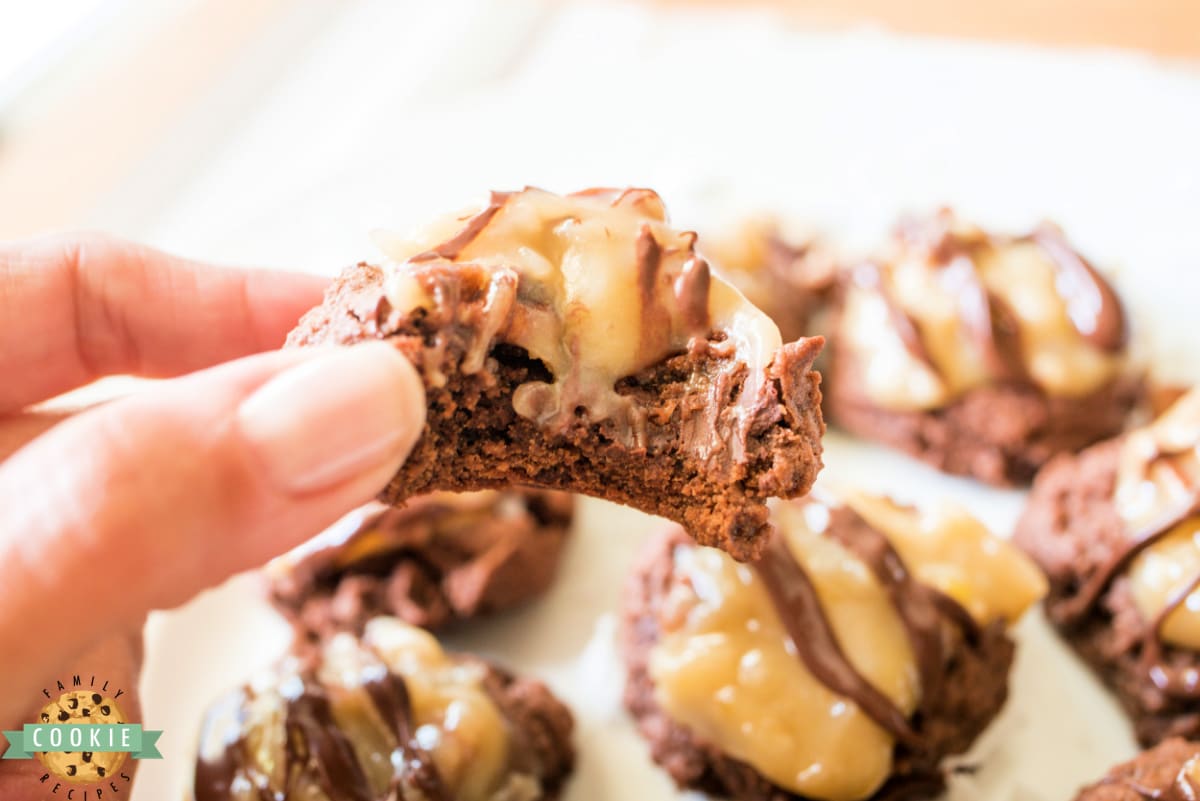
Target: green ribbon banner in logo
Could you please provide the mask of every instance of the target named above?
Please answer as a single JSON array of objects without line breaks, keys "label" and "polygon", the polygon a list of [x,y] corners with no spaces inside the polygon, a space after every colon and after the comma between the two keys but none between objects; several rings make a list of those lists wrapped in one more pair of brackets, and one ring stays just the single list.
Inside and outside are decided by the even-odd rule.
[{"label": "green ribbon banner in logo", "polygon": [[1,733],[11,743],[3,755],[3,759],[30,759],[35,752],[64,752],[87,751],[99,753],[128,752],[135,759],[162,759],[156,745],[162,731],[144,730],[140,724],[26,724],[22,730],[6,730]]}]

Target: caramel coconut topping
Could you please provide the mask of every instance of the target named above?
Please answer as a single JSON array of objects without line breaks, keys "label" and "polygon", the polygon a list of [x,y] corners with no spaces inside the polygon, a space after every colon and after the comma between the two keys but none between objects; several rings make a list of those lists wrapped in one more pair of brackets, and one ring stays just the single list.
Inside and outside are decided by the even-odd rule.
[{"label": "caramel coconut topping", "polygon": [[[487,205],[441,220],[410,236],[384,235],[379,238],[387,257],[385,292],[390,305],[402,314],[438,304],[433,283],[422,280],[428,265],[445,261],[476,265],[488,270],[487,319],[460,368],[468,375],[482,370],[491,347],[498,342],[518,346],[547,367],[554,380],[522,384],[512,396],[517,413],[551,429],[562,429],[584,414],[593,421],[609,420],[625,445],[645,445],[644,421],[634,403],[617,391],[618,382],[687,349],[690,341],[723,331],[726,347],[740,356],[745,383],[735,404],[743,434],[750,422],[769,364],[782,343],[777,327],[734,288],[710,271],[708,263],[695,250],[696,234],[670,228],[661,199],[649,189],[595,190],[564,196],[530,188],[519,192],[493,193]],[[435,385],[445,381],[444,375],[427,376]]]},{"label": "caramel coconut topping", "polygon": [[1127,540],[1057,613],[1062,623],[1069,625],[1082,620],[1099,602],[1109,585],[1120,576],[1127,576],[1134,601],[1146,622],[1142,645],[1142,660],[1155,685],[1170,696],[1200,699],[1200,673],[1194,668],[1173,668],[1163,656],[1164,644],[1200,651],[1200,388],[1187,392],[1150,425],[1125,435],[1121,444],[1113,502],[1127,532]]},{"label": "caramel coconut topping", "polygon": [[[1148,801],[1196,801],[1200,796],[1200,755],[1185,759],[1170,781],[1168,786],[1150,786],[1149,778],[1156,785],[1167,776],[1143,776],[1139,770],[1132,771],[1124,770],[1127,766],[1123,765],[1113,771],[1119,775],[1108,775],[1091,788],[1110,786],[1119,788]],[[1183,740],[1166,740],[1150,753],[1184,744]]]},{"label": "caramel coconut topping", "polygon": [[430,634],[391,618],[379,617],[369,623],[361,643],[346,633],[329,640],[316,666],[288,668],[230,696],[210,712],[203,732],[195,785],[196,801],[265,801],[283,798],[311,801],[373,801],[397,798],[419,798],[429,801],[526,801],[543,796],[536,775],[515,769],[511,726],[482,685],[485,668],[481,663],[449,657]]},{"label": "caramel coconut topping", "polygon": [[[856,801],[873,795],[890,776],[897,742],[919,751],[923,737],[911,721],[925,693],[936,694],[945,668],[945,626],[959,626],[973,633],[996,622],[1014,620],[1045,592],[1045,579],[1019,551],[992,536],[979,523],[960,511],[923,512],[859,493],[843,502],[816,493],[805,500],[779,503],[772,511],[777,533],[762,560],[753,565],[738,564],[720,551],[681,544],[675,549],[675,579],[660,612],[661,635],[648,664],[659,704],[675,719],[788,792],[823,801]],[[853,524],[831,526],[834,516],[850,516]]]},{"label": "caramel coconut topping", "polygon": [[876,405],[899,410],[921,410],[942,407],[973,388],[996,382],[1032,383],[1049,396],[1080,397],[1094,392],[1117,376],[1127,336],[1125,315],[1113,290],[1094,268],[1067,243],[1058,229],[1047,224],[1024,237],[997,237],[959,221],[945,209],[928,222],[902,224],[891,253],[877,263],[864,264],[853,270],[847,289],[841,330],[864,374],[866,390]]}]

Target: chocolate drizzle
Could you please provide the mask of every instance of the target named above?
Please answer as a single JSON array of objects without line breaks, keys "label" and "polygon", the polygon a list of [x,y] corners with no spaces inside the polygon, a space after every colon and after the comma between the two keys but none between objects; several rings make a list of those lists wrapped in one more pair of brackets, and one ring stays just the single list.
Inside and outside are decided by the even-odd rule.
[{"label": "chocolate drizzle", "polygon": [[[1055,611],[1056,621],[1065,626],[1076,626],[1087,620],[1114,580],[1128,569],[1137,556],[1164,538],[1177,525],[1200,510],[1200,488],[1196,488],[1184,499],[1162,510],[1155,520],[1130,536],[1083,584],[1075,594],[1061,603]],[[1200,574],[1172,595],[1154,617],[1146,623],[1141,643],[1141,664],[1155,687],[1169,697],[1187,699],[1200,699],[1200,669],[1189,665],[1179,667],[1169,664],[1164,653],[1163,627],[1170,615],[1186,603],[1189,596],[1200,587]],[[1189,480],[1178,461],[1178,454],[1159,451],[1150,461],[1164,464],[1183,481]]]},{"label": "chocolate drizzle", "polygon": [[328,697],[321,691],[315,689],[312,681],[304,681],[305,691],[287,699],[285,717],[285,756],[288,777],[293,776],[296,769],[315,778],[324,795],[331,801],[374,801],[367,779],[348,739],[336,725]]},{"label": "chocolate drizzle", "polygon": [[[868,716],[913,752],[922,753],[926,741],[901,709],[866,680],[848,660],[825,613],[810,577],[787,545],[783,535],[776,531],[760,560],[753,565],[791,639],[800,659],[815,677],[833,691],[850,699]],[[828,526],[838,543],[864,562],[883,587],[903,624],[916,660],[924,697],[936,696],[945,674],[947,657],[942,626],[946,618],[962,629],[969,640],[979,636],[979,626],[965,609],[953,599],[915,580],[888,539],[848,507],[831,509],[832,514],[850,516],[850,520]]]},{"label": "chocolate drizzle", "polygon": [[919,745],[921,739],[900,709],[861,675],[844,654],[807,573],[794,557],[781,534],[777,530],[754,567],[767,590],[801,660],[812,674],[831,690],[852,700],[873,720],[899,740],[912,747]]},{"label": "chocolate drizzle", "polygon": [[1107,352],[1119,352],[1126,344],[1128,332],[1123,309],[1113,289],[1098,273],[1090,263],[1067,244],[1060,231],[1050,225],[1042,225],[1030,237],[1049,257],[1056,270],[1056,286],[1066,305],[1067,314],[1075,328],[1086,341]]},{"label": "chocolate drizzle", "polygon": [[412,257],[411,261],[420,262],[441,259],[455,261],[463,250],[473,242],[503,207],[513,193],[492,191],[490,195],[489,204],[481,211],[470,219],[464,227],[456,236],[432,249]]},{"label": "chocolate drizzle", "polygon": [[[197,763],[194,780],[195,801],[226,801],[235,796],[235,786],[240,778],[263,801],[284,801],[297,792],[296,780],[302,776],[312,780],[328,801],[377,801],[372,794],[366,777],[350,742],[337,726],[328,697],[313,675],[296,676],[301,691],[282,697],[283,765],[278,777],[284,782],[282,787],[272,788],[272,777],[260,767],[247,736],[245,711],[251,699],[250,690],[244,688],[228,700],[237,708],[237,739],[226,743],[217,759],[201,758]],[[210,717],[208,725],[216,725]]]},{"label": "chocolate drizzle", "polygon": [[957,299],[959,318],[984,359],[989,373],[999,379],[1029,381],[1029,376],[1020,347],[1020,328],[1015,314],[1002,298],[988,288],[981,279],[977,265],[969,251],[961,250],[939,268],[939,279]]},{"label": "chocolate drizzle", "polygon": [[1109,585],[1140,553],[1154,544],[1164,536],[1171,527],[1185,518],[1189,512],[1177,510],[1132,536],[1094,573],[1086,581],[1075,595],[1059,607],[1056,616],[1064,625],[1072,625],[1080,622],[1093,610]]},{"label": "chocolate drizzle", "polygon": [[[224,743],[220,754],[215,758],[200,758],[195,769],[193,791],[196,801],[225,801],[231,797],[231,790],[235,780],[241,775],[261,801],[277,801],[276,794],[268,786],[269,778],[259,770],[251,757],[248,744],[241,730],[245,723],[244,709],[248,698],[246,690],[242,690],[225,701],[237,709],[238,737],[231,742]],[[214,726],[212,712],[205,726]]]},{"label": "chocolate drizzle", "polygon": [[[1055,273],[1055,285],[1073,327],[1086,342],[1107,353],[1118,353],[1127,343],[1127,328],[1123,309],[1113,289],[1085,258],[1074,251],[1054,226],[1042,225],[1026,238],[998,238],[976,231],[955,231],[951,212],[944,210],[928,222],[906,220],[898,227],[898,236],[905,245],[924,255],[948,293],[956,299],[959,320],[985,361],[989,373],[997,379],[1033,383],[1022,350],[1019,320],[1011,308],[982,281],[977,262],[978,252],[985,247],[1004,247],[1023,242],[1033,242],[1045,253]],[[937,373],[939,368],[930,355],[916,320],[895,301],[880,267],[871,263],[853,271],[857,285],[878,292],[887,304],[892,325],[911,355]]]},{"label": "chocolate drizzle", "polygon": [[[1077,624],[1094,608],[1109,585],[1140,553],[1160,540],[1176,525],[1195,513],[1200,507],[1200,491],[1190,504],[1182,504],[1164,511],[1156,520],[1128,538],[1125,544],[1110,557],[1096,572],[1092,574],[1075,595],[1067,602],[1061,605],[1058,616],[1065,625]],[[1156,633],[1161,627],[1161,620],[1150,627]],[[1176,607],[1186,599],[1185,595],[1174,603]],[[1175,607],[1169,604],[1167,613]]]},{"label": "chocolate drizzle", "polygon": [[1195,781],[1193,775],[1197,768],[1197,758],[1193,757],[1183,764],[1169,786],[1162,788],[1149,787],[1137,781],[1136,777],[1109,776],[1099,781],[1098,786],[1116,786],[1129,790],[1150,801],[1200,801],[1200,786]]},{"label": "chocolate drizzle", "polygon": [[[393,766],[397,769],[392,780],[393,787],[406,784],[418,786],[424,799],[428,801],[451,801],[430,754],[414,741],[413,716],[410,696],[404,678],[384,668],[379,676],[364,681],[362,686],[380,716],[388,727],[397,744],[396,753],[399,759],[393,758]],[[401,792],[399,798],[405,798],[406,794]]]},{"label": "chocolate drizzle", "polygon": [[1200,669],[1193,665],[1178,667],[1168,665],[1163,658],[1162,647],[1163,643],[1162,630],[1166,620],[1174,611],[1185,603],[1187,599],[1200,585],[1200,575],[1196,575],[1184,588],[1173,595],[1150,623],[1149,631],[1144,639],[1142,653],[1142,663],[1155,686],[1169,696],[1180,698],[1200,698]]},{"label": "chocolate drizzle", "polygon": [[644,335],[639,341],[639,360],[648,361],[670,344],[670,313],[661,305],[657,289],[662,263],[662,248],[649,225],[642,225],[636,241],[637,282],[641,313],[641,329]]},{"label": "chocolate drizzle", "polygon": [[977,267],[970,256],[960,252],[940,267],[938,274],[941,284],[956,298],[958,315],[970,337],[985,355],[991,368],[995,369],[999,364],[996,333],[991,312],[995,296],[990,292],[979,278]]},{"label": "chocolate drizzle", "polygon": [[405,788],[417,791],[426,801],[450,801],[450,797],[439,775],[431,754],[415,743],[410,695],[403,679],[381,664],[373,665],[363,670],[361,686],[379,717],[398,745],[391,761],[393,773],[388,785],[376,796],[351,742],[335,721],[329,695],[313,673],[299,675],[300,691],[282,696],[284,733],[282,778],[285,786],[273,789],[270,776],[264,773],[251,749],[246,732],[245,708],[250,703],[250,690],[244,689],[232,699],[239,711],[237,739],[227,744],[218,758],[197,760],[194,787],[196,801],[226,801],[233,796],[233,787],[239,776],[253,788],[261,801],[284,801],[298,789],[295,783],[300,776],[313,781],[328,801],[389,801],[410,797]]},{"label": "chocolate drizzle", "polygon": [[707,261],[698,256],[694,256],[683,264],[680,275],[676,279],[673,289],[682,311],[682,317],[686,326],[694,331],[708,330],[711,324],[708,306],[708,300],[711,284],[711,272]]},{"label": "chocolate drizzle", "polygon": [[856,286],[877,293],[884,303],[886,307],[890,323],[907,351],[913,358],[940,374],[939,369],[928,350],[915,320],[900,304],[885,281],[881,268],[876,263],[866,262],[853,269],[852,278]]},{"label": "chocolate drizzle", "polygon": [[[832,522],[828,528],[839,543],[866,564],[883,587],[902,621],[916,659],[923,692],[936,694],[944,676],[946,655],[941,629],[941,621],[946,606],[957,608],[969,623],[968,631],[975,633],[977,627],[970,615],[957,603],[914,579],[900,556],[886,536],[869,525],[854,511],[844,507],[832,510],[832,514],[849,516],[853,522],[843,526]],[[956,614],[950,619],[961,620]]]},{"label": "chocolate drizzle", "polygon": [[[1019,350],[1006,343],[1009,336],[1018,332],[1016,325],[1001,325],[1011,318],[999,298],[981,280],[975,256],[976,249],[988,241],[983,236],[969,237],[957,234],[953,229],[953,217],[949,210],[943,210],[927,223],[912,219],[901,221],[897,231],[898,237],[908,246],[924,254],[929,264],[937,269],[937,279],[956,300],[958,318],[986,362],[989,372],[1000,378],[1025,378],[1026,372]],[[919,348],[908,347],[910,351],[935,372],[941,372],[921,338]],[[919,326],[904,312],[911,322],[906,326],[897,329],[905,340],[915,335],[920,339]],[[877,282],[881,293],[890,294],[882,272]]]}]

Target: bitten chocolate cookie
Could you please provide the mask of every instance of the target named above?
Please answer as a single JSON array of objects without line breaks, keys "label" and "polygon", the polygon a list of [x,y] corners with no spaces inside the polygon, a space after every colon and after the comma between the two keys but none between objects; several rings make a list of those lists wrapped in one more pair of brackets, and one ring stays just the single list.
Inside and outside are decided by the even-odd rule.
[{"label": "bitten chocolate cookie", "polygon": [[776,325],[715,273],[695,249],[696,234],[671,229],[659,197],[648,190],[594,190],[563,197],[533,189],[493,195],[484,209],[451,216],[410,240],[396,237],[384,243],[392,260],[380,267],[361,263],[343,274],[288,339],[291,346],[387,339],[415,364],[424,378],[428,400],[426,429],[405,464],[380,497],[392,505],[434,489],[461,491],[519,485],[578,492],[626,504],[683,524],[699,541],[724,548],[741,560],[756,555],[768,530],[766,499],[806,493],[821,465],[820,378],[811,368],[823,340],[805,339],[783,345]]},{"label": "bitten chocolate cookie", "polygon": [[[39,715],[41,723],[60,724],[118,724],[128,722],[116,701],[100,693],[89,690],[67,691],[56,700],[43,707]],[[129,755],[123,752],[48,752],[36,754],[38,760],[71,783],[96,783],[115,776]]]},{"label": "bitten chocolate cookie", "polygon": [[832,251],[815,237],[788,237],[782,232],[779,223],[770,219],[755,218],[744,221],[733,230],[709,242],[708,251],[720,271],[755,305],[766,313],[777,324],[786,342],[814,333],[815,318],[828,302],[835,283],[837,267]]},{"label": "bitten chocolate cookie", "polygon": [[808,499],[781,503],[772,510],[778,530],[758,563],[740,565],[718,551],[696,545],[677,529],[653,541],[633,574],[625,599],[624,641],[629,673],[625,699],[655,759],[679,785],[723,797],[760,801],[853,801],[934,796],[943,788],[942,759],[966,750],[1003,706],[1014,647],[1005,628],[1044,592],[1045,579],[1018,550],[992,537],[975,519],[952,507],[920,511],[857,493],[836,501],[818,489]]},{"label": "bitten chocolate cookie", "polygon": [[391,617],[370,620],[361,638],[344,633],[281,664],[272,674],[227,696],[211,707],[203,728],[194,784],[195,801],[238,801],[245,798],[320,799],[327,801],[378,801],[382,799],[419,799],[430,801],[536,801],[556,798],[573,766],[571,713],[539,682],[515,677],[479,658],[445,653],[431,634]]},{"label": "bitten chocolate cookie", "polygon": [[1074,451],[1120,432],[1141,391],[1141,380],[1126,373],[1127,326],[1121,304],[1108,282],[1049,224],[1024,237],[996,237],[957,220],[948,210],[928,220],[901,224],[889,255],[846,271],[839,289],[826,399],[829,418],[847,430],[905,451],[948,473],[967,475],[998,485],[1029,483],[1037,469],[1056,453]]},{"label": "bitten chocolate cookie", "polygon": [[1194,801],[1200,797],[1200,745],[1174,737],[1128,761],[1114,767],[1099,781],[1082,789],[1074,801]]},{"label": "bitten chocolate cookie", "polygon": [[1040,564],[1051,580],[1046,609],[1053,624],[1115,693],[1132,719],[1141,744],[1150,746],[1169,736],[1200,738],[1200,546],[1200,390],[1192,390],[1150,425],[1077,454],[1058,456],[1039,473],[1014,538]]},{"label": "bitten chocolate cookie", "polygon": [[414,499],[402,508],[367,507],[342,520],[308,549],[273,561],[267,569],[272,600],[306,637],[319,640],[339,631],[361,632],[367,621],[378,615],[392,615],[414,625],[434,629],[455,621],[508,609],[542,595],[553,580],[573,513],[574,499],[566,493],[534,490],[509,490],[459,494],[439,493]]}]

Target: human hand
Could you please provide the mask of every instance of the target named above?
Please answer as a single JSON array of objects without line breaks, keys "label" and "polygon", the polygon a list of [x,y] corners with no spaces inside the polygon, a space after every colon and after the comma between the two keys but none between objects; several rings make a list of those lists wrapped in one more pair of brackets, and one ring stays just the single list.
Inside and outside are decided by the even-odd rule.
[{"label": "human hand", "polygon": [[[103,676],[124,687],[122,709],[138,721],[135,693],[142,624],[149,610],[175,606],[236,572],[252,568],[308,538],[379,491],[404,460],[424,425],[423,385],[408,361],[384,343],[338,348],[275,350],[303,312],[318,302],[325,280],[296,274],[214,268],[102,237],[74,237],[0,246],[0,588],[0,728],[20,728],[46,701],[41,691],[76,674]],[[105,375],[122,373],[172,378],[145,391],[99,406],[45,429],[53,417],[25,412],[26,407]],[[12,801],[49,797],[38,761],[0,761],[0,797]]]}]

